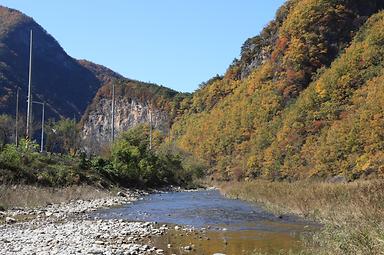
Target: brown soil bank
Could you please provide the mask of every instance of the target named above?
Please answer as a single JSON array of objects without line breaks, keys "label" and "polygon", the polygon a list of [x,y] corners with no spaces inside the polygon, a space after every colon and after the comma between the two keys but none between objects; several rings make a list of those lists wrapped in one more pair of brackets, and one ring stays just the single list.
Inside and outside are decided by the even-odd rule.
[{"label": "brown soil bank", "polygon": [[276,213],[294,213],[320,222],[325,225],[322,230],[305,241],[306,250],[302,254],[384,254],[384,179],[383,180],[361,181],[350,183],[333,183],[301,181],[292,183],[260,181],[222,184],[221,190],[229,197],[236,198],[262,204],[268,209]]}]

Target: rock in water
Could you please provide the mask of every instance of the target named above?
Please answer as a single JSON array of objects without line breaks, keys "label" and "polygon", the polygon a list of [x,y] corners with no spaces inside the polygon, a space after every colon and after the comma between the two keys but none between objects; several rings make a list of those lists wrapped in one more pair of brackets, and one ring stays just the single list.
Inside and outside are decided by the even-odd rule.
[{"label": "rock in water", "polygon": [[117,194],[117,196],[123,197],[127,197],[127,194],[123,193],[125,192],[119,191]]}]

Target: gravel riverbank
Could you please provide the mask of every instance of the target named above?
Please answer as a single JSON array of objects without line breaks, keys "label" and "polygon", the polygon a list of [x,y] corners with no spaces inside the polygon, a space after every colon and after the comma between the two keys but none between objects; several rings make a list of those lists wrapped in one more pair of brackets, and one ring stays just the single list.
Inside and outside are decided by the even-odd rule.
[{"label": "gravel riverbank", "polygon": [[89,201],[79,200],[61,204],[54,204],[41,208],[31,209],[15,208],[4,212],[0,212],[0,220],[4,223],[0,225],[0,248],[1,254],[96,254],[163,254],[162,250],[145,244],[146,240],[150,239],[152,236],[161,235],[167,230],[166,226],[157,227],[154,223],[148,222],[130,222],[122,220],[104,220],[89,218],[88,213],[99,209],[127,204],[137,200],[148,193],[141,191],[127,191],[119,192],[118,196],[113,196]]}]

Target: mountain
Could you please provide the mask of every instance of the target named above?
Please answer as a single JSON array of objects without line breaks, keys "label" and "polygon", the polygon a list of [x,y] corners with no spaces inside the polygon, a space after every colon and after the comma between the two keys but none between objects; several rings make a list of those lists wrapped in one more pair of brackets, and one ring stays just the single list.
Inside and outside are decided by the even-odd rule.
[{"label": "mountain", "polygon": [[275,18],[258,36],[248,39],[243,45],[240,59],[233,62],[223,77],[215,77],[182,102],[184,114],[178,117],[172,128],[171,133],[179,147],[206,161],[212,174],[225,179],[255,178],[259,177],[275,179],[324,178],[341,174],[349,180],[370,175],[375,176],[384,174],[384,139],[382,131],[384,127],[383,75],[384,57],[384,11],[384,2],[379,0],[289,0],[279,9]]},{"label": "mountain", "polygon": [[44,101],[47,103],[47,115],[50,117],[80,117],[102,83],[92,72],[83,66],[76,60],[68,56],[56,40],[31,18],[18,11],[4,7],[0,7],[0,113],[15,113],[15,98],[17,87],[21,88],[20,95],[21,109],[26,108],[26,100],[28,81],[29,55],[29,46],[30,30],[33,30],[32,87],[32,94],[35,100]]},{"label": "mountain", "polygon": [[[155,84],[150,84],[126,78],[119,74],[105,67],[86,60],[77,60],[69,56],[63,49],[56,40],[31,18],[16,10],[0,6],[0,114],[15,114],[16,96],[17,88],[20,88],[20,113],[25,117],[28,85],[29,47],[30,31],[33,30],[32,87],[32,95],[35,100],[47,102],[46,113],[47,118],[75,118],[82,121],[80,126],[84,128],[83,135],[84,140],[90,139],[95,143],[102,144],[109,140],[110,128],[110,88],[113,83],[117,84],[116,89],[116,111],[118,119],[116,125],[116,133],[140,123],[147,122],[149,118],[148,104],[153,107],[155,126],[164,126],[167,120],[168,130],[171,117],[171,109],[177,109],[176,105],[179,97],[185,97],[177,92]],[[35,118],[40,118],[40,109],[32,111]],[[93,122],[96,115],[99,118],[97,122]],[[174,97],[176,101],[171,103]],[[157,111],[161,116],[157,116]]]}]

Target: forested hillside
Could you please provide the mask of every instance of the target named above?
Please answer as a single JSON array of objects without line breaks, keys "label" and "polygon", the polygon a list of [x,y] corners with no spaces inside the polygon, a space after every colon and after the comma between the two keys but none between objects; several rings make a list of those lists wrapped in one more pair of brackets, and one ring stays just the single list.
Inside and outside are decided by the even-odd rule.
[{"label": "forested hillside", "polygon": [[281,7],[273,21],[256,37],[248,39],[242,48],[241,58],[232,64],[223,77],[216,77],[202,86],[193,96],[182,101],[180,110],[184,113],[173,126],[172,135],[180,147],[205,160],[214,174],[223,178],[265,177],[274,179],[316,177],[343,175],[350,179],[373,174],[381,175],[384,168],[384,124],[383,107],[384,23],[384,2],[379,0],[354,1],[328,0],[291,0]]}]

